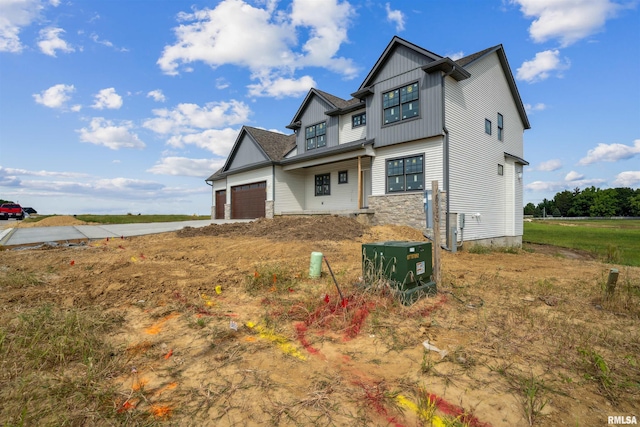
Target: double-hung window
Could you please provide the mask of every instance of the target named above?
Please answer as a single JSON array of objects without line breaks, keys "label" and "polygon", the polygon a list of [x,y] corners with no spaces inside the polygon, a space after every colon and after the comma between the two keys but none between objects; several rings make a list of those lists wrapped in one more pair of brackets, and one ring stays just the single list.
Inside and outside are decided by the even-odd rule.
[{"label": "double-hung window", "polygon": [[315,196],[330,195],[330,174],[322,174],[320,175],[315,175]]},{"label": "double-hung window", "polygon": [[419,93],[418,82],[387,92],[383,93],[383,124],[388,124],[416,117],[419,115]]},{"label": "double-hung window", "polygon": [[387,160],[387,192],[396,192],[415,191],[424,189],[424,159],[423,155]]},{"label": "double-hung window", "polygon": [[312,126],[306,127],[305,133],[306,137],[306,146],[307,150],[309,150],[326,146],[326,122],[322,122]]},{"label": "double-hung window", "polygon": [[498,113],[497,117],[498,139],[499,141],[503,141],[503,118],[502,114]]},{"label": "double-hung window", "polygon": [[354,128],[366,125],[366,113],[360,113],[352,116],[352,128]]}]

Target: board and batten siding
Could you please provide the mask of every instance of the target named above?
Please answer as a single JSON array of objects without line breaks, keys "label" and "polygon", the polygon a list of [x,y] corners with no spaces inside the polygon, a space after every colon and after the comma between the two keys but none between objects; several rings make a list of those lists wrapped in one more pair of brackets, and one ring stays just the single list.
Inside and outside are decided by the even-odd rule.
[{"label": "board and batten siding", "polygon": [[[309,100],[302,113],[300,118],[301,126],[296,137],[297,153],[302,154],[306,152],[306,127],[322,122],[326,122],[327,126],[326,131],[326,139],[327,143],[326,147],[337,146],[338,145],[339,131],[338,132],[339,120],[337,116],[328,116],[324,113],[334,107],[325,102],[316,95],[314,95]],[[325,147],[318,149],[312,151],[321,150]]]},{"label": "board and batten siding", "polygon": [[[442,101],[441,94],[440,73],[427,74],[420,68],[433,60],[401,45],[386,62],[376,76],[372,84],[374,93],[366,98],[367,108],[367,139],[376,139],[376,147],[425,138],[442,134]],[[403,120],[387,125],[383,125],[383,93],[410,84],[418,81],[420,113],[418,117],[404,121]]]},{"label": "board and batten siding", "polygon": [[265,181],[267,185],[266,190],[267,193],[266,198],[267,201],[273,201],[273,171],[272,166],[267,166],[265,167],[256,169],[227,176],[227,203],[230,203],[231,193],[231,188],[235,186]]},{"label": "board and batten siding", "polygon": [[274,214],[279,216],[283,212],[292,212],[304,210],[305,202],[305,177],[304,170],[283,171],[278,165],[275,169],[275,191]]},{"label": "board and batten siding", "polygon": [[[381,196],[386,195],[386,160],[417,155],[424,154],[424,173],[425,189],[431,189],[431,181],[438,180],[440,189],[442,189],[442,179],[443,175],[442,160],[443,148],[441,136],[424,140],[384,147],[376,150],[376,156],[372,160],[371,168],[372,182],[371,196]],[[399,194],[408,194],[406,193],[390,193],[390,195]]]},{"label": "board and batten siding", "polygon": [[361,140],[366,138],[366,125],[359,126],[354,128],[352,126],[352,116],[363,113],[367,110],[364,109],[356,111],[350,113],[339,116],[339,144],[343,144],[354,141]]},{"label": "board and batten siding", "polygon": [[242,139],[237,146],[238,147],[230,164],[228,169],[231,170],[241,168],[241,167],[269,160],[255,142],[245,133]]},{"label": "board and batten siding", "polygon": [[[509,172],[504,152],[523,158],[523,134],[524,128],[497,54],[494,53],[466,67],[472,77],[458,82],[448,76],[445,83],[445,123],[449,131],[450,183],[450,212],[466,214],[464,240],[489,239],[508,235],[522,229],[522,183],[513,172]],[[499,142],[497,134],[497,113],[504,116],[504,140]],[[506,227],[507,216],[511,215],[512,207],[506,207],[507,200],[513,200],[509,205],[521,207],[513,211],[514,225]],[[485,134],[485,119],[492,121],[492,135]],[[498,164],[504,165],[504,176],[498,175]]]}]

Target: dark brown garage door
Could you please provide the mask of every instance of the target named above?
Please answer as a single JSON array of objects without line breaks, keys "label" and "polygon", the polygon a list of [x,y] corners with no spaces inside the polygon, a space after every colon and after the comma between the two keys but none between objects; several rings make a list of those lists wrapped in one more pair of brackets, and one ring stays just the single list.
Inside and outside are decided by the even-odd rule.
[{"label": "dark brown garage door", "polygon": [[232,187],[231,200],[231,217],[234,219],[249,219],[265,217],[266,186],[266,182],[260,182]]},{"label": "dark brown garage door", "polygon": [[226,202],[226,190],[218,190],[220,191],[216,191],[215,202],[216,206],[215,211],[215,219],[224,219],[224,206]]}]

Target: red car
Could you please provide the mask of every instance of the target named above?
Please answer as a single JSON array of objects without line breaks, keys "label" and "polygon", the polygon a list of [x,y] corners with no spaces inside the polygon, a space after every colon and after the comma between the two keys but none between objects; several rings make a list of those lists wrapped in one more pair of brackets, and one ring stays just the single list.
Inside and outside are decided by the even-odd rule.
[{"label": "red car", "polygon": [[14,218],[18,220],[22,220],[24,218],[24,214],[22,208],[19,204],[11,203],[6,203],[1,205],[0,206],[0,220],[7,220],[11,218]]}]

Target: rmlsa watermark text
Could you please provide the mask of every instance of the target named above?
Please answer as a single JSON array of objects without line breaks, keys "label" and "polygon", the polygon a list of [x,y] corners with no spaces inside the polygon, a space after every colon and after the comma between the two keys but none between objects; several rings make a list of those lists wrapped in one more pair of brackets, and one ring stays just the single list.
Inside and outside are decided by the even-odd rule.
[{"label": "rmlsa watermark text", "polygon": [[608,424],[611,425],[637,425],[637,421],[636,416],[608,416]]}]

